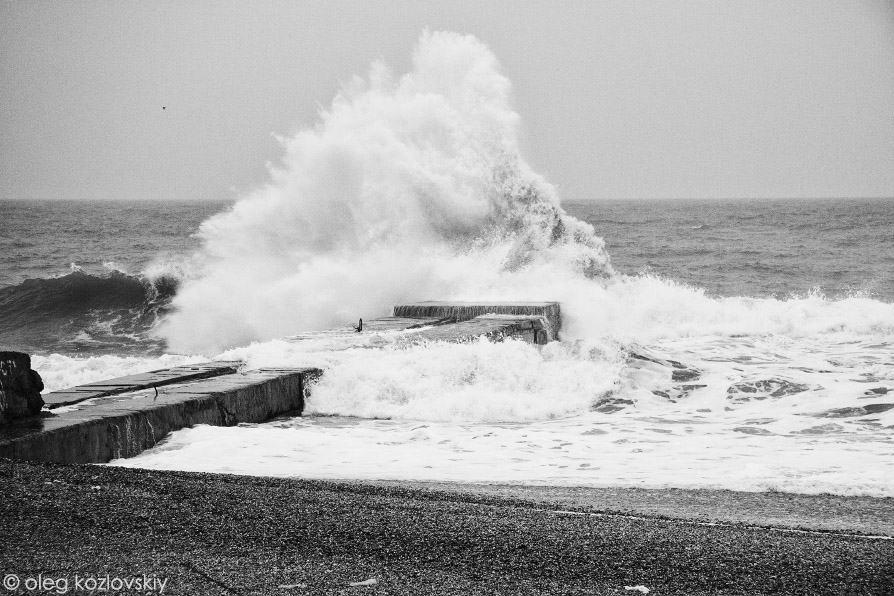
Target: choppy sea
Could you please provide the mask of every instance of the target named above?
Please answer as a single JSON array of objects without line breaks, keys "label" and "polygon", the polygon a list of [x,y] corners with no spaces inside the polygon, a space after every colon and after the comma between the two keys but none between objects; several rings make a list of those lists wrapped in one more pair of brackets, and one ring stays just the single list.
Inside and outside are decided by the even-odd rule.
[{"label": "choppy sea", "polygon": [[[229,203],[150,202],[8,201],[0,203],[0,346],[29,351],[50,390],[121,374],[215,357],[240,357],[253,364],[313,363],[326,366],[329,378],[315,391],[306,417],[231,428],[200,427],[175,433],[159,447],[123,465],[295,476],[392,478],[584,485],[669,486],[894,495],[894,204],[894,200],[596,200],[564,203],[566,213],[590,224],[604,241],[617,277],[593,282],[590,308],[566,307],[567,315],[597,321],[579,323],[559,343],[540,349],[520,343],[422,346],[335,354],[294,354],[295,347],[264,340],[204,353],[173,353],[157,331],[202,244],[198,226],[212,215],[233,209]],[[386,304],[379,311],[356,313],[369,317],[388,314]]]}]

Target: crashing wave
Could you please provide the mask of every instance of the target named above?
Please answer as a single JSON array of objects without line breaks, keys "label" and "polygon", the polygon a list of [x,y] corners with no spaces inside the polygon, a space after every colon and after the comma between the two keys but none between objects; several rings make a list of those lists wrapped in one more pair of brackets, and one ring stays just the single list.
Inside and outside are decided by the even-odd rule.
[{"label": "crashing wave", "polygon": [[529,277],[542,278],[549,270],[585,279],[610,277],[613,273],[603,243],[591,226],[564,213],[554,188],[528,166],[518,150],[518,116],[510,105],[510,84],[491,51],[472,36],[425,32],[417,43],[411,72],[397,79],[382,63],[374,64],[367,79],[356,79],[339,93],[315,127],[281,140],[286,153],[280,166],[271,169],[271,181],[200,227],[205,246],[195,261],[201,263],[198,278],[186,281],[174,301],[176,310],[159,329],[173,349],[213,351],[301,331],[324,328],[361,316],[386,315],[393,304],[432,297],[447,299],[514,291],[517,299],[550,292],[544,283],[532,289]]},{"label": "crashing wave", "polygon": [[40,352],[61,347],[77,350],[101,351],[156,350],[162,348],[157,341],[145,336],[167,310],[178,286],[177,279],[163,277],[152,279],[141,276],[133,276],[114,269],[95,275],[73,265],[71,273],[53,278],[28,279],[17,285],[0,288],[0,336],[5,347]]}]

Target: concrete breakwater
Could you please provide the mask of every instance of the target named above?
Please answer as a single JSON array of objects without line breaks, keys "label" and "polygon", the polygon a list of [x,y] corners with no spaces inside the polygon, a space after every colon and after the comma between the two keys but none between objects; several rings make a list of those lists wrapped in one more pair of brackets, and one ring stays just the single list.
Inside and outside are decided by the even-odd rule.
[{"label": "concrete breakwater", "polygon": [[537,329],[545,334],[541,341],[536,341],[532,343],[544,343],[557,340],[561,329],[560,305],[556,302],[453,302],[427,301],[398,306],[394,307],[394,316],[411,318],[436,317],[459,323],[475,319],[492,321],[499,318],[491,315],[503,316],[519,321],[525,318],[538,322]]},{"label": "concrete breakwater", "polygon": [[[110,395],[89,398],[70,405],[54,407],[41,416],[0,428],[0,457],[67,463],[102,463],[118,458],[134,456],[156,444],[170,432],[198,424],[228,426],[243,422],[261,422],[281,414],[302,411],[308,384],[321,372],[317,369],[265,369],[192,380],[145,388],[133,388]],[[48,401],[55,401],[53,394],[48,394]],[[78,392],[76,388],[65,393]]]},{"label": "concrete breakwater", "polygon": [[[131,457],[156,444],[170,432],[198,424],[229,426],[244,422],[262,422],[283,414],[300,415],[312,383],[324,372],[317,368],[285,368],[239,371],[241,363],[224,361],[183,366],[101,381],[50,393],[43,397],[47,409],[39,415],[0,427],[0,458],[72,463],[103,463],[113,459]],[[393,316],[363,321],[361,332],[352,326],[290,336],[286,341],[322,341],[322,349],[375,348],[386,338],[408,345],[430,341],[463,342],[482,337],[494,342],[512,338],[540,345],[556,339],[560,324],[558,303],[522,303],[506,304],[426,302],[395,307]]]}]

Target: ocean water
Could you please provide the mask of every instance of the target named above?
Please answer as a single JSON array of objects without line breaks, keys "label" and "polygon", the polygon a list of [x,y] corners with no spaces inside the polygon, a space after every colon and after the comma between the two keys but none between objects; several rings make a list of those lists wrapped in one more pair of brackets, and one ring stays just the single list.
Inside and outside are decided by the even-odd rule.
[{"label": "ocean water", "polygon": [[201,246],[195,235],[200,222],[222,209],[222,205],[206,202],[169,202],[0,200],[0,337],[4,346],[38,354],[53,353],[89,356],[104,354],[162,355],[165,343],[149,332],[166,309],[180,281],[188,274],[189,256]]},{"label": "ocean water", "polygon": [[[244,360],[246,367],[314,365],[327,371],[312,391],[304,417],[226,428],[202,426],[173,433],[153,450],[114,465],[321,478],[374,478],[599,486],[694,487],[894,496],[894,199],[840,200],[561,201],[555,189],[525,162],[518,145],[519,118],[510,105],[511,87],[490,51],[472,37],[426,32],[415,51],[412,71],[398,78],[379,63],[340,93],[315,126],[283,141],[283,157],[264,186],[232,203],[0,202],[0,346],[29,350],[49,390],[123,374],[211,358]],[[393,333],[370,338],[376,350],[280,340],[286,336],[389,314],[395,303],[426,300],[558,300],[563,306],[561,341],[541,347],[514,342],[406,345]]]}]

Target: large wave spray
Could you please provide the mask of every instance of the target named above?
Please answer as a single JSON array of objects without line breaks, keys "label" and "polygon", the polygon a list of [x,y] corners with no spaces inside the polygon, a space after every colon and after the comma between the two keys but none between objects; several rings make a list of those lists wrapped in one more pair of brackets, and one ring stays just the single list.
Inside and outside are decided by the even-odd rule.
[{"label": "large wave spray", "polygon": [[[307,398],[306,416],[259,425],[185,430],[125,465],[304,477],[357,478],[367,477],[586,485],[677,486],[893,495],[890,435],[894,419],[894,304],[856,295],[830,301],[819,293],[789,298],[712,297],[702,289],[652,275],[616,275],[593,228],[562,212],[553,187],[532,171],[518,152],[518,117],[509,105],[510,86],[490,51],[474,38],[446,33],[424,34],[418,44],[411,73],[395,79],[381,63],[341,92],[315,128],[284,140],[285,157],[267,185],[201,226],[204,248],[174,298],[175,311],[160,326],[175,351],[200,351],[244,362],[247,368],[312,365],[326,370]],[[483,300],[556,300],[562,303],[562,340],[539,348],[519,341],[404,344],[385,334],[363,334],[367,343],[346,349],[323,338],[294,342],[275,338],[386,313],[395,302],[426,299]]]},{"label": "large wave spray", "polygon": [[[521,283],[521,269],[557,270],[588,278],[612,274],[603,243],[590,226],[563,213],[553,187],[530,169],[518,151],[518,116],[510,106],[510,84],[489,49],[471,36],[424,32],[415,50],[412,71],[396,80],[383,63],[374,64],[367,79],[357,78],[340,92],[315,128],[282,140],[286,155],[267,185],[239,201],[232,209],[203,223],[200,233],[204,240],[201,277],[184,285],[175,300],[176,311],[160,329],[173,349],[212,351],[301,330],[323,328],[362,316],[385,315],[392,304],[406,300],[497,297],[509,291],[515,299],[549,291],[543,284]],[[523,296],[516,294],[519,287],[529,288]]]}]

